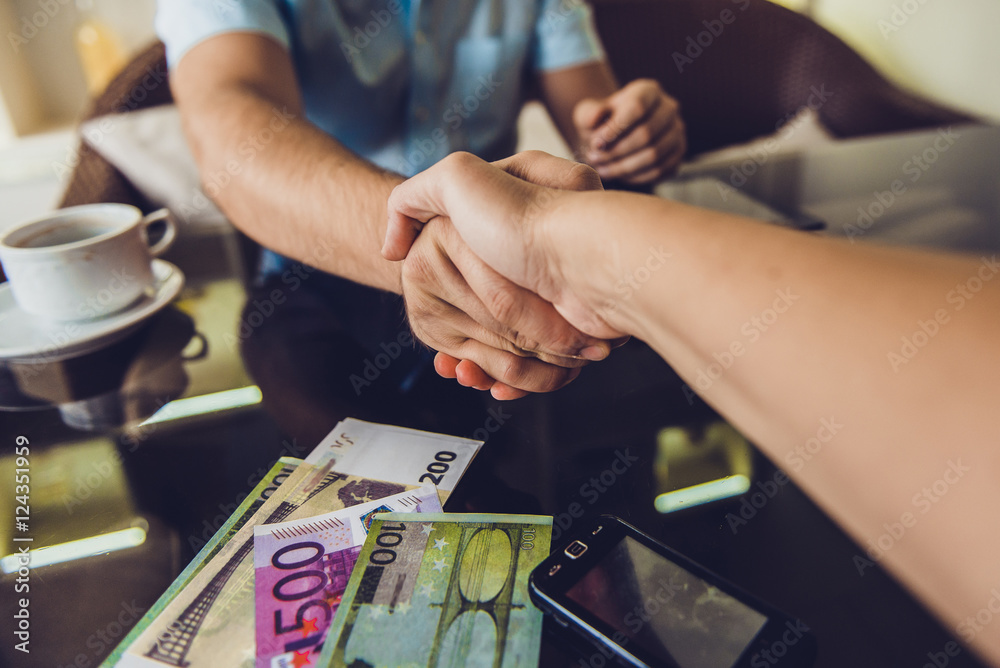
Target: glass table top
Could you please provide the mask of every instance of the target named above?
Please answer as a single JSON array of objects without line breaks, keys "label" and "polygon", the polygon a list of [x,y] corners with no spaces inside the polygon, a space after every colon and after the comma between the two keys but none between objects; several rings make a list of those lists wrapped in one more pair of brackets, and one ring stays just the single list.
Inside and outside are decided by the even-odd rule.
[{"label": "glass table top", "polygon": [[[760,598],[806,622],[819,640],[818,666],[920,665],[954,638],[887,574],[877,567],[859,574],[853,558],[863,552],[829,518],[681,381],[646,345],[634,340],[561,391],[503,404],[425,371],[405,390],[377,377],[353,398],[339,390],[374,357],[364,351],[347,360],[328,333],[325,315],[307,281],[262,310],[271,293],[245,284],[239,258],[229,252],[207,272],[205,256],[170,252],[164,258],[182,268],[188,279],[178,301],[128,338],[81,357],[60,361],[0,362],[0,502],[7,519],[0,522],[0,613],[10,626],[19,584],[16,554],[25,545],[40,552],[30,572],[31,655],[17,653],[8,631],[0,648],[0,664],[23,666],[97,666],[281,456],[304,457],[341,418],[352,417],[482,439],[487,442],[446,507],[448,511],[552,514],[557,545],[586,517],[614,513]],[[699,167],[681,179],[712,177],[722,200],[728,187],[760,202],[790,221],[822,220],[829,234],[866,242],[920,244],[986,254],[1000,247],[1000,128],[964,127],[838,142],[809,151],[740,156],[734,162]],[[591,651],[576,652],[550,628],[543,643],[542,666],[591,665]],[[30,517],[23,532],[16,523],[14,475],[19,467],[30,469]],[[730,480],[703,499],[677,494],[698,484]],[[979,666],[965,650],[948,665]],[[25,445],[31,452],[20,462],[14,450]]]}]

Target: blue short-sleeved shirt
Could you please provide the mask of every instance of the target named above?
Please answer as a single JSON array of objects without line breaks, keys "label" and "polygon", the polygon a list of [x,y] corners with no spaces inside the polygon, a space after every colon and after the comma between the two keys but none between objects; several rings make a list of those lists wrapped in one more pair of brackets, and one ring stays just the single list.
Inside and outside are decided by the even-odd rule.
[{"label": "blue short-sleeved shirt", "polygon": [[514,150],[516,121],[523,99],[526,76],[533,71],[555,70],[604,58],[588,6],[579,0],[160,0],[155,24],[173,65],[196,43],[223,32],[248,31],[269,35],[289,49],[295,65],[308,119],[358,154],[387,169],[411,176],[456,150],[468,150],[490,160],[508,155]]}]

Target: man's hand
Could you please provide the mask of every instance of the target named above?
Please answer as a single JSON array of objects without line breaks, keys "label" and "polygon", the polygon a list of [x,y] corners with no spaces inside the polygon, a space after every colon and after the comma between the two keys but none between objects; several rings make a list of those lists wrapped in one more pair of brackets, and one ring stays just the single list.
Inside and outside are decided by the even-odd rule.
[{"label": "man's hand", "polygon": [[[611,351],[608,343],[582,333],[570,324],[544,299],[500,276],[472,252],[447,218],[435,217],[427,224],[410,249],[402,268],[403,294],[411,327],[420,340],[439,352],[434,366],[446,377],[456,378],[464,385],[492,392],[497,399],[514,399],[531,392],[545,392],[557,389],[574,380],[587,360],[601,360]],[[447,359],[455,361],[450,365],[441,366]]]},{"label": "man's hand", "polygon": [[[418,338],[439,351],[434,364],[439,374],[480,390],[490,389],[497,399],[513,399],[528,393],[557,389],[577,376],[580,365],[606,357],[611,346],[600,329],[591,337],[571,325],[550,301],[535,293],[540,289],[535,280],[545,269],[528,267],[525,263],[536,263],[526,235],[512,233],[493,219],[524,223],[519,231],[527,233],[556,201],[534,183],[561,190],[600,190],[600,180],[592,169],[537,152],[502,159],[492,166],[468,154],[454,154],[424,175],[415,176],[408,196],[394,209],[392,204],[383,255],[392,260],[405,259],[403,270],[404,294],[411,323]],[[473,252],[448,218],[446,200],[459,194],[458,212],[467,229],[474,224],[469,213],[478,212],[479,235],[471,237],[480,255]],[[444,190],[444,185],[453,181],[449,174],[474,187]],[[480,258],[486,245],[489,249],[487,264]],[[488,196],[478,200],[479,191]]]},{"label": "man's hand", "polygon": [[[580,345],[580,331],[591,336],[591,350],[580,349],[580,355],[591,360],[603,358],[620,332],[613,330],[575,295],[567,293],[560,284],[557,270],[546,255],[546,243],[535,243],[547,215],[567,189],[598,189],[599,181],[591,168],[537,152],[528,152],[491,165],[469,154],[456,153],[396,188],[389,200],[390,215],[383,255],[389,259],[407,258],[404,267],[404,296],[411,261],[415,261],[419,277],[430,267],[441,265],[437,255],[448,256],[455,264],[455,271],[483,303],[484,315],[464,319],[452,312],[449,304],[422,299],[415,315],[411,310],[411,325],[415,319],[436,329],[418,336],[440,351],[434,363],[438,373],[468,386],[491,390],[497,399],[515,398],[531,391],[554,389],[573,379],[578,372],[536,366],[546,362],[569,366],[561,357]],[[477,326],[496,331],[499,322],[507,323],[514,330],[483,345],[483,333]],[[536,340],[544,343],[547,353],[533,360],[520,357]],[[416,284],[443,285],[449,281],[436,276]],[[471,314],[472,295],[465,295],[461,309]],[[436,253],[427,250],[443,243]],[[565,331],[565,321],[576,327]],[[521,330],[519,321],[532,328]]]},{"label": "man's hand", "polygon": [[658,82],[650,79],[640,79],[630,83],[606,98],[580,100],[573,109],[572,120],[581,143],[580,150],[582,156],[606,180],[618,180],[632,184],[655,182],[677,170],[686,149],[685,131],[677,102],[663,91]]}]

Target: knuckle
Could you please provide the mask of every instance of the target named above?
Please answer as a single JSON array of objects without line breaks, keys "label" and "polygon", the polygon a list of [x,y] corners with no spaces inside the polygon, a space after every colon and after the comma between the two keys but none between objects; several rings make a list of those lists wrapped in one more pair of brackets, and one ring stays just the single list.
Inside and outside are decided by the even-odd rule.
[{"label": "knuckle", "polygon": [[[642,116],[645,112],[646,108],[642,101],[638,99],[631,99],[624,105],[623,110],[624,112],[623,117],[627,119],[634,119]],[[620,125],[624,126],[624,122],[620,122]]]},{"label": "knuckle", "polygon": [[519,152],[514,156],[522,159],[525,161],[531,162],[548,157],[550,155],[543,151],[536,149],[530,149]]},{"label": "knuckle", "polygon": [[434,337],[427,331],[419,317],[413,317],[413,314],[410,314],[409,323],[412,334],[417,340],[423,344],[437,349],[437,347],[432,345],[431,343]]},{"label": "knuckle", "polygon": [[581,191],[600,189],[601,185],[600,177],[596,171],[588,165],[582,163],[578,163],[572,167],[567,176],[567,185],[569,189]]},{"label": "knuckle", "polygon": [[529,367],[528,360],[519,357],[512,354],[505,356],[500,366],[498,379],[511,386],[524,389],[526,380],[531,376],[528,371]]},{"label": "knuckle", "polygon": [[502,326],[507,327],[514,328],[519,321],[523,313],[523,303],[517,297],[512,290],[501,288],[493,291],[488,295],[486,306],[490,313]]},{"label": "knuckle", "polygon": [[452,168],[462,169],[471,163],[476,161],[477,159],[472,153],[465,151],[456,151],[449,154],[441,161],[443,165]]},{"label": "knuckle", "polygon": [[532,359],[522,358],[512,355],[507,355],[501,367],[501,376],[499,380],[513,387],[534,392],[549,392],[561,387],[569,376],[569,371]]},{"label": "knuckle", "polygon": [[645,124],[635,129],[635,136],[636,140],[639,144],[644,146],[650,144],[654,138],[649,126]]},{"label": "knuckle", "polygon": [[401,278],[404,285],[417,286],[424,286],[433,282],[436,278],[437,273],[434,264],[427,255],[427,254],[421,251],[422,245],[414,244],[414,247],[404,260],[401,271]]},{"label": "knuckle", "polygon": [[450,350],[455,345],[456,339],[460,340],[449,326],[444,324],[448,322],[447,317],[451,312],[451,307],[440,300],[423,294],[413,295],[404,292],[404,302],[407,320],[414,336],[424,344],[439,350],[449,346]]}]

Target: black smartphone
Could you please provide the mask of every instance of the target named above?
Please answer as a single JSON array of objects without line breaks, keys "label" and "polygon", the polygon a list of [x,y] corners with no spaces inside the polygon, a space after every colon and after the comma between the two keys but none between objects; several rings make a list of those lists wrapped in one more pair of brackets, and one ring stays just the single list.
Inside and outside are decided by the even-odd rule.
[{"label": "black smartphone", "polygon": [[587,639],[602,656],[597,663],[613,658],[624,665],[681,668],[787,668],[812,665],[816,651],[816,641],[804,623],[776,610],[614,516],[602,515],[586,526],[568,544],[554,552],[532,571],[529,586],[531,598],[540,609],[554,617],[555,621]]}]

